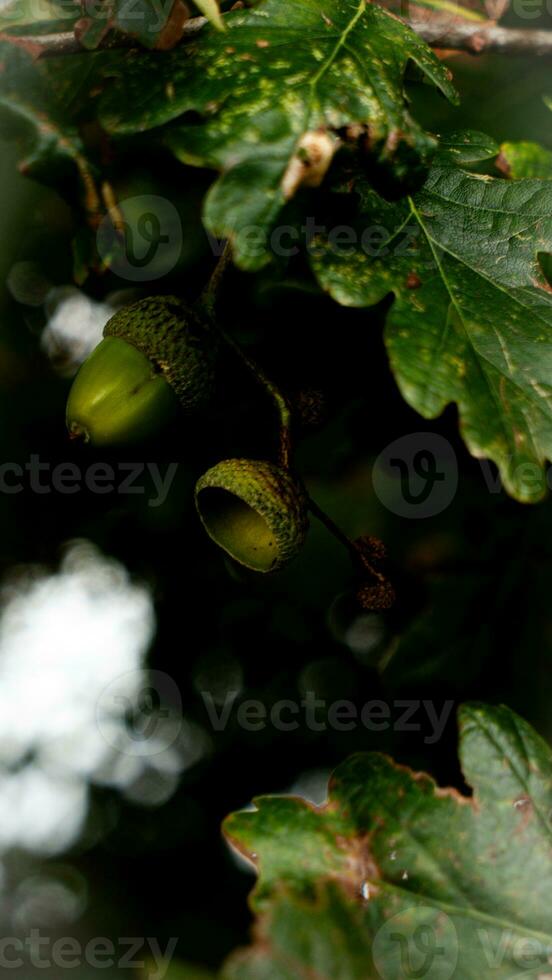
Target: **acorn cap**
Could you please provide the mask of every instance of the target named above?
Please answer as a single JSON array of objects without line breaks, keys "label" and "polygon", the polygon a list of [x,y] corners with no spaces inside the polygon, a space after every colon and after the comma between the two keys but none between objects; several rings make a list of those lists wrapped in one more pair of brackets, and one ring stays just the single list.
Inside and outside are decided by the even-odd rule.
[{"label": "acorn cap", "polygon": [[170,385],[186,411],[192,411],[204,404],[213,393],[215,342],[205,323],[196,312],[180,299],[173,296],[153,296],[121,309],[109,320],[104,330],[104,337],[117,337],[134,346],[145,356]]},{"label": "acorn cap", "polygon": [[178,401],[173,391],[161,375],[155,372],[146,356],[133,346],[116,337],[108,337],[101,342],[82,365],[72,385],[67,404],[66,423],[71,438],[80,438],[97,446],[129,443],[146,439],[171,420],[178,411]]},{"label": "acorn cap", "polygon": [[195,492],[196,506],[201,520],[209,536],[236,561],[253,570],[264,573],[276,571],[296,556],[303,544],[308,526],[305,494],[288,472],[266,461],[255,461],[244,459],[233,459],[220,462],[204,474],[197,483]]}]

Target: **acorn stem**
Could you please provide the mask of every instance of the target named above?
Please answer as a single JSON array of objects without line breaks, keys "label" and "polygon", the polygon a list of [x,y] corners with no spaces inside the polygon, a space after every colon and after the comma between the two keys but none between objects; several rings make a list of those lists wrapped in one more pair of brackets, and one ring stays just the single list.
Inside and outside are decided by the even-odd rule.
[{"label": "acorn stem", "polygon": [[373,576],[376,581],[381,582],[386,582],[385,576],[371,564],[362,548],[352,539],[348,537],[326,512],[308,495],[307,500],[308,509],[345,548],[349,552],[354,564],[358,565],[360,563],[363,569]]},{"label": "acorn stem", "polygon": [[276,408],[279,419],[279,442],[278,461],[280,466],[286,470],[290,470],[292,449],[291,438],[291,410],[290,405],[286,397],[281,391],[265,374],[261,367],[246,354],[238,343],[221,328],[217,327],[222,337],[229,347],[233,350],[250,372],[271,398]]},{"label": "acorn stem", "polygon": [[199,303],[208,313],[212,318],[222,289],[227,272],[231,264],[232,256],[232,249],[229,241],[227,241],[207,284],[200,297]]},{"label": "acorn stem", "polygon": [[278,461],[280,466],[286,470],[290,470],[292,449],[291,432],[292,413],[289,401],[279,388],[267,376],[257,362],[250,358],[241,347],[218,323],[215,317],[215,308],[223,286],[226,274],[230,266],[232,254],[231,245],[227,242],[207,285],[201,296],[199,303],[208,314],[213,326],[224,341],[233,351],[256,380],[265,390],[275,405],[279,420],[279,442]]}]

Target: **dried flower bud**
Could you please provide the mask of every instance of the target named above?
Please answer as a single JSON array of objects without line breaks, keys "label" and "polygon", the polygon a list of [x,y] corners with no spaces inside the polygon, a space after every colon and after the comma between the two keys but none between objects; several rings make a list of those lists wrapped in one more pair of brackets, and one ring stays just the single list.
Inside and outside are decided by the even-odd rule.
[{"label": "dried flower bud", "polygon": [[371,611],[382,611],[390,609],[394,604],[396,597],[394,589],[389,582],[383,580],[374,584],[364,583],[357,591],[356,596],[358,601],[362,608]]}]

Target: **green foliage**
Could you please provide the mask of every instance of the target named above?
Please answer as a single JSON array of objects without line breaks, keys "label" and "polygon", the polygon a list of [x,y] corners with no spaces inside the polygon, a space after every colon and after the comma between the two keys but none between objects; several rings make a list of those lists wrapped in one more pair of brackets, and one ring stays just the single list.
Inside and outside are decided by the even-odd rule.
[{"label": "green foliage", "polygon": [[55,68],[51,62],[35,62],[30,51],[5,41],[0,46],[2,69],[0,80],[0,107],[2,121],[12,127],[11,131],[21,140],[25,156],[20,166],[25,173],[51,179],[59,176],[59,165],[69,161],[76,166],[85,180],[89,176],[83,141],[74,120],[71,109],[88,95],[89,70],[81,60],[78,66],[72,58]]},{"label": "green foliage", "polygon": [[464,776],[474,795],[470,797],[437,787],[430,777],[404,768],[377,754],[355,756],[337,769],[330,783],[328,803],[320,809],[288,796],[255,799],[255,810],[230,816],[224,828],[229,839],[258,868],[259,878],[252,903],[261,920],[258,945],[229,965],[227,977],[296,978],[308,973],[345,980],[382,976],[387,980],[403,976],[403,943],[396,941],[401,934],[407,946],[422,926],[435,939],[433,972],[426,975],[480,978],[489,968],[489,955],[500,950],[492,976],[504,978],[515,975],[521,944],[526,943],[538,968],[545,968],[552,938],[547,900],[551,876],[552,752],[532,728],[507,708],[468,704],[460,710],[460,754]]},{"label": "green foliage", "polygon": [[[455,95],[442,66],[413,33],[380,8],[331,3],[325,11],[304,4],[282,7],[271,0],[252,11],[231,13],[225,33],[210,28],[172,52],[92,55],[35,62],[23,51],[7,47],[0,102],[32,136],[32,148],[23,166],[40,174],[61,158],[73,161],[81,178],[81,194],[91,221],[103,208],[78,125],[84,101],[110,80],[99,104],[100,119],[111,133],[130,135],[151,129],[185,162],[223,170],[205,199],[204,220],[211,233],[232,238],[235,261],[248,269],[260,266],[270,258],[269,235],[287,199],[304,183],[320,183],[344,131],[365,127],[373,158],[392,167],[403,177],[428,158],[435,144],[406,111],[402,90],[406,61],[413,60],[451,99]],[[321,285],[342,304],[368,306],[394,291],[396,300],[388,319],[386,338],[394,372],[405,398],[425,417],[436,417],[450,401],[458,402],[466,441],[472,452],[497,462],[508,490],[521,501],[539,500],[547,490],[538,470],[552,451],[549,388],[550,362],[545,324],[550,322],[552,300],[539,258],[550,250],[549,188],[527,182],[546,175],[550,154],[534,144],[505,144],[501,147],[472,132],[463,138],[445,137],[423,189],[392,204],[378,196],[358,159],[353,165],[354,186],[360,205],[356,226],[358,243],[368,236],[369,246],[340,252],[321,246],[312,262]],[[512,183],[462,169],[497,155],[499,167],[517,180]],[[372,244],[384,227],[388,235],[380,250]],[[310,45],[293,45],[298,36],[312,38]],[[188,120],[191,111],[201,114],[201,122]],[[124,59],[124,74],[115,68]]]},{"label": "green foliage", "polygon": [[524,141],[515,143],[509,142],[503,143],[500,149],[499,166],[509,178],[516,179],[531,178],[552,179],[552,152],[534,142]]},{"label": "green foliage", "polygon": [[[377,388],[366,423],[385,437],[386,407],[359,345],[359,368],[339,356],[339,328],[327,340],[317,318],[305,325],[304,352],[291,334],[318,304],[344,324],[350,307],[362,338],[382,321],[391,370],[405,400],[422,418],[435,419],[450,404],[457,406],[463,438],[473,456],[495,462],[508,493],[521,502],[536,503],[547,493],[544,464],[552,458],[552,152],[532,141],[498,142],[482,133],[445,126],[436,137],[410,102],[415,77],[427,99],[458,101],[447,68],[403,21],[368,0],[267,0],[221,13],[215,0],[196,0],[195,7],[211,22],[188,24],[185,6],[152,0],[110,0],[95,10],[44,0],[37,15],[28,0],[4,6],[2,16],[0,110],[22,148],[22,170],[56,186],[72,208],[82,281],[99,300],[111,289],[124,304],[73,384],[68,411],[69,431],[101,446],[148,438],[174,417],[178,398],[185,409],[208,406],[212,415],[184,433],[185,485],[175,510],[196,491],[197,510],[207,533],[233,561],[255,572],[277,571],[303,551],[281,588],[304,598],[308,612],[257,580],[249,608],[269,607],[266,645],[281,654],[281,638],[319,643],[323,613],[341,587],[344,610],[356,609],[338,639],[338,649],[369,669],[368,683],[393,690],[442,680],[462,693],[524,635],[524,647],[548,651],[547,592],[542,576],[549,521],[536,522],[524,559],[512,558],[529,526],[508,511],[501,540],[488,531],[489,510],[468,506],[453,529],[454,545],[474,523],[470,550],[435,541],[424,550],[412,531],[405,534],[405,582],[388,582],[385,550],[365,527],[381,510],[363,472],[355,493],[345,498],[357,474],[342,476],[360,442],[348,412]],[[369,980],[402,978],[405,949],[420,967],[419,936],[435,940],[432,977],[482,978],[495,954],[494,977],[515,976],[520,944],[533,943],[537,974],[545,975],[552,941],[549,912],[552,763],[550,751],[532,729],[509,709],[469,704],[460,712],[461,760],[473,796],[459,794],[378,754],[357,754],[336,769],[325,807],[288,797],[261,797],[252,809],[226,820],[225,835],[260,873],[251,904],[257,919],[254,945],[230,958],[225,980]],[[158,163],[157,186],[164,190],[165,169],[206,192],[201,216],[207,233],[230,241],[213,286],[190,313],[208,273],[182,282],[172,269],[169,286],[144,272],[127,307],[112,258],[93,254],[99,226],[114,228],[113,248],[124,248],[127,216],[114,189],[132,160],[141,166]],[[303,383],[317,357],[325,372],[343,373],[333,425],[322,436],[312,474],[291,456],[301,432],[286,385],[306,401]],[[301,248],[284,281],[270,239],[282,221],[296,229],[305,213],[321,215],[328,228]],[[215,353],[226,371],[239,356],[259,401],[272,398],[273,417],[244,421],[246,400],[237,424],[228,404],[240,384],[228,373],[214,386]],[[262,272],[256,281],[236,275],[238,303],[217,322],[217,305],[228,252],[239,270]],[[347,570],[319,540],[304,550],[310,508],[354,560]],[[303,475],[311,486],[324,471],[328,496],[350,533],[348,537],[306,494]],[[57,30],[83,51],[40,58],[40,40]],[[196,595],[219,588],[216,571],[193,555]],[[260,364],[274,352],[280,390],[240,345],[243,336],[261,348]],[[304,301],[304,319],[282,316],[263,334],[272,295],[285,311]],[[174,962],[169,980],[205,980],[212,974]],[[231,605],[240,605],[239,587],[255,578],[233,564]],[[373,647],[341,641],[352,624],[375,639]],[[241,283],[244,295],[258,287],[254,316],[242,317]],[[235,608],[227,612],[222,646],[238,632]],[[424,0],[425,5],[458,14],[449,0]],[[522,634],[512,609],[531,609]],[[210,629],[211,610],[201,618],[200,647]],[[276,413],[280,424],[279,457],[272,438]],[[252,662],[260,675],[257,634]],[[251,457],[237,456],[243,437]],[[344,221],[345,243],[333,234]],[[536,681],[522,679],[534,695]]]},{"label": "green foliage", "polygon": [[[79,24],[79,38],[84,47],[94,51],[112,31],[135,39],[147,49],[169,49],[181,40],[189,17],[189,11],[185,4],[179,0],[167,3],[162,0],[115,0],[108,0],[100,6],[93,3],[89,5],[83,0],[83,11],[85,15]],[[220,32],[224,26],[216,0],[196,0],[196,6]],[[88,6],[90,6],[90,16],[88,16]]]},{"label": "green foliage", "polygon": [[552,324],[552,291],[539,263],[539,254],[552,251],[552,184],[528,178],[510,182],[464,169],[496,154],[498,148],[478,134],[468,134],[442,146],[423,187],[416,195],[392,204],[379,197],[362,174],[354,175],[354,188],[360,200],[360,214],[356,227],[356,246],[341,251],[321,240],[312,262],[321,285],[341,304],[361,307],[374,305],[391,292],[396,296],[387,318],[386,341],[393,369],[405,399],[425,418],[437,417],[451,400],[458,404],[464,437],[473,455],[488,457],[498,464],[507,490],[523,502],[541,499],[547,488],[541,466],[552,454],[552,423],[551,396],[552,350],[548,333]]},{"label": "green foliage", "polygon": [[86,17],[88,5],[84,1],[83,10],[85,16],[80,26],[80,36],[82,45],[91,50],[95,49],[112,30],[136,38],[144,47],[153,48],[158,47],[171,12],[171,7],[160,0],[135,0],[131,3],[126,0],[108,0],[103,5],[89,4],[92,12],[91,17]]},{"label": "green foliage", "polygon": [[[220,169],[223,174],[206,197],[205,224],[214,235],[228,237],[233,241],[235,261],[244,268],[258,268],[268,261],[269,251],[263,237],[271,231],[287,199],[304,180],[311,181],[317,168],[321,179],[332,156],[331,146],[316,148],[323,160],[309,158],[310,146],[305,134],[327,133],[326,140],[349,127],[366,127],[373,158],[394,168],[402,175],[427,158],[436,145],[406,111],[402,81],[407,61],[411,61],[454,102],[455,93],[443,66],[411,30],[378,6],[355,0],[327,0],[323,3],[270,0],[250,11],[231,13],[226,19],[228,30],[223,34],[207,30],[199,39],[170,54],[130,57],[102,100],[100,118],[108,132],[128,135],[172,123],[163,138],[184,163]],[[203,122],[188,121],[185,113],[199,113]]]},{"label": "green foliage", "polygon": [[[34,33],[39,33],[42,24],[48,25],[50,30],[53,24],[62,23],[66,30],[75,22],[76,12],[60,0],[8,0],[0,10],[0,28],[3,33],[15,29],[29,28]],[[16,35],[25,34],[23,30],[17,30]]]}]

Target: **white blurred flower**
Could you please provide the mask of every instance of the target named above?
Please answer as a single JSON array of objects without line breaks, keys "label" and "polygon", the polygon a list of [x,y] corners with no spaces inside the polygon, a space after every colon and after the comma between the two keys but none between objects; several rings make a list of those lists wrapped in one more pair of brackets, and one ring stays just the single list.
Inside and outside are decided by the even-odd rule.
[{"label": "white blurred flower", "polygon": [[116,310],[109,302],[97,302],[72,285],[51,289],[47,298],[46,307],[48,322],[42,334],[42,347],[61,373],[71,375],[102,340],[104,326]]},{"label": "white blurred flower", "polygon": [[[177,689],[172,705],[165,706],[165,694],[172,695],[175,685],[167,675],[147,672],[143,664],[156,627],[151,596],[147,589],[132,583],[124,566],[104,556],[87,541],[72,543],[58,574],[13,581],[4,589],[4,607],[0,622],[0,852],[15,846],[39,853],[53,854],[63,851],[78,838],[88,811],[89,784],[95,782],[121,789],[153,783],[144,779],[147,772],[161,774],[153,789],[143,794],[145,804],[166,799],[175,790],[180,773],[208,751],[205,734],[182,720]],[[140,800],[138,788],[130,796]]]}]

